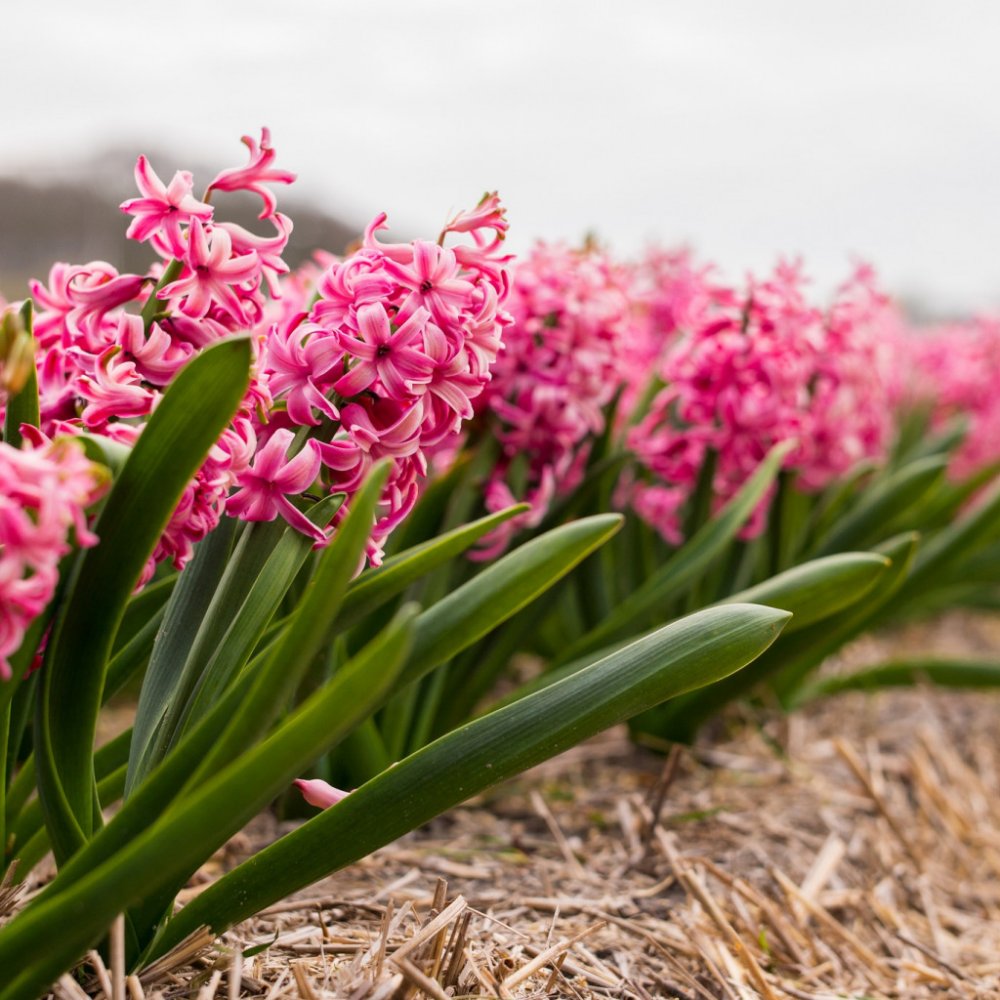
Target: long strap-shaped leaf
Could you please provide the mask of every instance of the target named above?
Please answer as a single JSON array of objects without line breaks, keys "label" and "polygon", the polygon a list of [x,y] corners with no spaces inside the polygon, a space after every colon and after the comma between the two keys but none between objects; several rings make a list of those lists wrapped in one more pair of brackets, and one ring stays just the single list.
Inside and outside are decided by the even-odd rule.
[{"label": "long strap-shaped leaf", "polygon": [[[141,689],[136,710],[126,784],[126,795],[130,792],[137,779],[149,770],[155,760],[150,750],[162,728],[170,698],[176,694],[181,668],[190,650],[229,561],[236,525],[233,519],[223,518],[219,526],[199,544],[193,558],[181,575],[173,590],[151,652],[149,665]],[[165,734],[162,738],[165,750],[168,739]]]},{"label": "long strap-shaped leaf", "polygon": [[402,551],[386,560],[381,567],[368,570],[350,585],[337,620],[338,627],[346,628],[373,611],[433,570],[465,551],[480,538],[511,518],[529,509],[527,505],[516,505],[461,526],[440,536]]},{"label": "long strap-shaped leaf", "polygon": [[664,615],[669,601],[682,592],[705,571],[736,535],[773,483],[784,459],[794,446],[794,442],[782,442],[774,447],[741,490],[717,516],[704,525],[657,571],[623,602],[599,625],[568,647],[557,663],[566,662],[588,651],[602,647],[625,633],[648,614],[655,611]]},{"label": "long strap-shaped leaf", "polygon": [[911,687],[926,683],[953,689],[991,689],[1000,687],[1000,663],[984,661],[917,657],[910,659],[892,660],[858,671],[826,678],[803,689],[797,701],[799,705],[815,699],[852,691],[874,692],[889,687]]},{"label": "long strap-shaped leaf", "polygon": [[748,694],[754,687],[771,678],[777,678],[774,683],[783,699],[790,699],[804,677],[827,656],[870,625],[902,584],[912,564],[918,543],[918,535],[910,533],[884,543],[877,551],[891,560],[891,565],[881,574],[879,587],[866,600],[853,603],[840,612],[786,637],[748,669],[717,684],[666,704],[635,721],[634,727],[658,738],[689,742],[703,723],[715,715],[727,704]]},{"label": "long strap-shaped leaf", "polygon": [[185,366],[163,396],[110,491],[95,529],[101,542],[81,555],[57,620],[45,664],[36,722],[39,788],[57,859],[63,863],[94,830],[92,750],[108,655],[128,598],[187,484],[236,411],[248,385],[251,348],[248,338],[234,337],[207,348]]},{"label": "long strap-shaped leaf", "polygon": [[[829,617],[857,603],[876,588],[891,566],[891,559],[877,553],[845,553],[834,556],[821,558],[786,571],[760,584],[718,602],[717,606],[740,603],[764,605],[789,612],[793,617],[783,632],[782,644],[786,643],[794,632]],[[622,641],[546,672],[505,697],[492,708],[511,703],[581,670],[625,645]]]},{"label": "long strap-shaped leaf", "polygon": [[[283,789],[293,776],[367,716],[373,702],[382,698],[404,660],[412,632],[414,607],[405,610],[324,688],[317,692],[270,736],[174,806],[149,829],[112,858],[61,893],[47,893],[0,931],[0,967],[11,972],[0,984],[0,998],[34,998],[104,932],[116,913],[141,902],[182,879]],[[55,940],[52,926],[61,928]]]},{"label": "long strap-shaped leaf", "polygon": [[747,605],[705,610],[659,630],[568,679],[450,733],[373,779],[339,803],[232,871],[176,916],[156,943],[151,957],[164,953],[196,927],[206,924],[218,933],[275,901],[349,864],[458,803],[667,698],[723,677],[746,664],[770,645],[789,616],[784,612]]},{"label": "long strap-shaped leaf", "polygon": [[[947,467],[947,459],[938,455],[916,460],[878,482],[865,492],[857,504],[834,525],[825,538],[820,540],[815,554],[820,556],[867,546],[884,540],[887,535],[886,526],[890,520],[896,521],[943,483]],[[920,525],[906,525],[907,529]]]},{"label": "long strap-shaped leaf", "polygon": [[566,524],[526,543],[490,565],[471,580],[459,587],[420,616],[414,647],[403,677],[406,682],[415,680],[434,667],[444,662],[486,634],[535,599],[620,529],[623,518],[615,513],[589,517]]},{"label": "long strap-shaped leaf", "polygon": [[314,621],[306,623],[310,646],[286,642],[286,632],[277,640],[284,643],[281,657],[274,654],[274,646],[245,686],[234,685],[224,693],[210,714],[203,718],[145,779],[113,819],[61,871],[58,878],[45,889],[46,898],[60,892],[124,848],[151,825],[200,768],[219,769],[270,726],[297,685],[315,651],[313,628],[327,629],[339,603],[340,585],[333,578],[340,574],[349,575],[357,565],[370,530],[379,493],[388,469],[384,466],[376,466],[355,498],[350,513],[321,559],[318,574],[328,565],[330,576],[323,576],[332,589],[311,591],[322,603],[309,606]]}]

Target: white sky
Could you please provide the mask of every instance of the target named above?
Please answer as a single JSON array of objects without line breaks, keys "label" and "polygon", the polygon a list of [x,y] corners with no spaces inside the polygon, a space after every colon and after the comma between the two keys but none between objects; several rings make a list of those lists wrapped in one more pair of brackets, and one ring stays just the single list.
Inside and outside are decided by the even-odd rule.
[{"label": "white sky", "polygon": [[474,202],[486,188],[499,188],[510,209],[512,247],[523,248],[535,237],[578,239],[591,228],[625,254],[653,238],[670,244],[688,240],[732,274],[769,265],[778,254],[803,253],[810,271],[825,285],[845,274],[852,253],[874,260],[890,287],[948,308],[976,309],[1000,304],[1000,57],[1000,4],[979,0],[688,0],[507,0],[503,4],[450,0],[213,0],[142,3],[133,0],[8,0],[3,4],[4,48],[0,69],[0,173],[24,175],[66,169],[110,144],[161,149],[218,167],[241,162],[240,134],[270,124],[281,164],[300,173],[299,192],[361,223],[382,208],[407,232],[434,234],[447,211]]}]

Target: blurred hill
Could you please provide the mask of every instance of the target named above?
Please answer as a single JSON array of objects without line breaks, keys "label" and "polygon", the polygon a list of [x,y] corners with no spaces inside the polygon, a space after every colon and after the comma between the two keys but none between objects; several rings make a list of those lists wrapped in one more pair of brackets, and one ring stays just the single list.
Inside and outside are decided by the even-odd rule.
[{"label": "blurred hill", "polygon": [[[155,257],[148,247],[124,237],[130,219],[118,210],[119,202],[136,195],[131,169],[135,158],[131,153],[107,152],[73,174],[86,180],[69,180],[65,176],[0,177],[0,295],[12,300],[26,296],[29,277],[45,278],[54,261],[77,263],[103,259],[123,271],[143,273]],[[279,188],[279,208],[293,219],[294,228],[285,257],[293,268],[319,247],[338,254],[359,235],[362,228],[325,213],[295,198],[293,185],[288,194]],[[215,200],[224,208],[224,217],[253,231],[270,235],[270,225],[256,222],[259,200],[224,196]],[[168,181],[173,172],[160,166],[167,158],[151,157],[161,177]],[[217,170],[196,171],[196,177],[211,178]]]}]

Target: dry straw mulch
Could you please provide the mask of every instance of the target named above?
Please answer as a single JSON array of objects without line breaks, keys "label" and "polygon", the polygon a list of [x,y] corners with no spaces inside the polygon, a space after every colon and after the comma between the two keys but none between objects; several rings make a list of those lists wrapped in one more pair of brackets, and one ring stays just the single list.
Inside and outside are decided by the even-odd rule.
[{"label": "dry straw mulch", "polygon": [[[283,997],[394,1000],[453,997],[738,1000],[753,998],[1000,998],[1000,757],[995,736],[1000,696],[922,690],[841,697],[784,719],[729,718],[725,734],[665,758],[631,747],[622,730],[607,735],[458,810],[238,928],[221,942],[193,941],[190,949],[126,985],[93,958],[87,992],[162,997]],[[185,893],[190,899],[214,876],[281,831],[263,818],[219,853]],[[65,976],[55,994],[82,1000],[84,988]]]}]

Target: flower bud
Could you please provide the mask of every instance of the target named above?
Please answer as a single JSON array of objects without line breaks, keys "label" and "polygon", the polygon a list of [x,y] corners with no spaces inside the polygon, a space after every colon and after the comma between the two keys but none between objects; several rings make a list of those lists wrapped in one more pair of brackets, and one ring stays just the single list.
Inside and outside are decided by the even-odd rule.
[{"label": "flower bud", "polygon": [[27,330],[19,309],[11,306],[4,311],[0,320],[0,390],[9,395],[16,395],[26,384],[34,366],[34,344],[32,336]]}]

